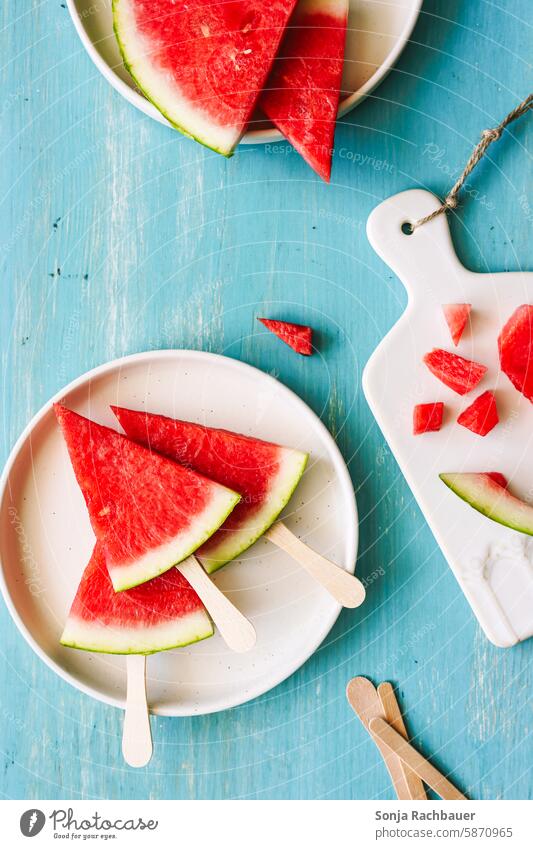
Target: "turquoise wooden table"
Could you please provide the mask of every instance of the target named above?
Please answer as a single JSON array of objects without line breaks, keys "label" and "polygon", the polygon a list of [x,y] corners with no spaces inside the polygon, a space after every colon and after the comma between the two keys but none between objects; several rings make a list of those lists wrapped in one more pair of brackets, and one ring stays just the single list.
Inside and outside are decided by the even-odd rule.
[{"label": "turquoise wooden table", "polygon": [[[243,148],[228,162],[136,112],[99,75],[82,48],[63,3],[34,1],[24,10],[12,0],[3,4],[1,223],[2,461],[30,416],[66,382],[101,362],[133,352],[170,347],[188,347],[224,353],[273,373],[302,396],[334,432],[352,473],[361,515],[359,573],[368,583],[368,602],[358,611],[344,611],[326,642],[295,675],[267,695],[233,711],[187,720],[153,718],[155,753],[150,766],[138,772],[124,766],[119,755],[122,713],[84,697],[45,668],[24,642],[2,604],[0,655],[2,795],[14,798],[393,798],[388,776],[372,744],[345,701],[347,679],[359,673],[398,684],[408,723],[418,745],[472,798],[531,798],[531,734],[532,641],[503,652],[487,642],[435,543],[369,411],[361,390],[361,371],[370,353],[404,308],[404,289],[368,246],[365,221],[374,205],[390,194],[418,185],[443,194],[459,171],[483,128],[494,125],[531,89],[529,0],[503,3],[428,0],[407,49],[385,83],[338,126],[332,185],[323,185],[287,146]],[[460,258],[473,270],[517,270],[530,263],[532,212],[525,195],[533,121],[526,118],[512,128],[470,180],[470,196],[451,223]],[[257,314],[309,322],[317,329],[322,358],[297,358],[255,322]]]}]

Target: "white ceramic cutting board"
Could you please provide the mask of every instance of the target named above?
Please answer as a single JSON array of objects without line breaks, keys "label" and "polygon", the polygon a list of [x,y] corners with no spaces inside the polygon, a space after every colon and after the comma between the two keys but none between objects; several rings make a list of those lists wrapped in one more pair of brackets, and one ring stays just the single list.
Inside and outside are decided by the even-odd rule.
[{"label": "white ceramic cutting board", "polygon": [[[374,209],[367,223],[368,239],[378,254],[400,278],[408,292],[407,309],[370,358],[362,380],[368,402],[436,538],[488,639],[498,646],[507,648],[533,635],[533,538],[503,527],[470,508],[439,480],[439,472],[478,471],[500,471],[508,478],[513,495],[533,501],[533,405],[516,391],[499,368],[497,338],[501,328],[518,305],[533,302],[533,273],[475,273],[464,268],[455,255],[445,215],[440,216],[406,236],[401,225],[424,216],[438,207],[438,198],[427,192],[413,189],[390,198]],[[422,363],[423,354],[438,346],[483,363],[489,368],[480,386],[463,398],[439,382]],[[484,439],[456,424],[457,415],[485,390],[494,388],[501,421]],[[441,432],[412,436],[412,411],[415,404],[435,401],[445,402],[445,418]],[[454,347],[441,310],[442,303],[470,302],[473,308],[471,327],[466,330],[458,348]]]}]

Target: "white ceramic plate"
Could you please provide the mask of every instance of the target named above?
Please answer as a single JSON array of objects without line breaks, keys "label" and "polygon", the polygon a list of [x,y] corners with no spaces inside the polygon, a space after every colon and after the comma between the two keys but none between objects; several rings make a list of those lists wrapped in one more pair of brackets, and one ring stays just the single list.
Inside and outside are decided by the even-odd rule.
[{"label": "white ceramic plate", "polygon": [[[75,380],[54,398],[102,423],[117,427],[109,403],[146,409],[240,431],[311,452],[310,464],[285,513],[286,523],[315,548],[353,572],[357,548],[357,514],[352,484],[342,457],[327,429],[301,399],[273,378],[252,367],[226,357],[200,352],[170,350],[133,355],[101,366]],[[123,706],[125,691],[125,658],[66,649],[58,643],[63,624],[94,541],[82,496],[78,487],[49,401],[26,427],[11,454],[0,482],[0,552],[2,589],[9,609],[23,635],[38,654],[59,675],[84,692],[113,705]],[[231,653],[218,636],[184,649],[161,653],[148,659],[148,696],[152,712],[164,715],[203,714],[235,706],[269,690],[299,668],[324,639],[338,616],[339,606],[292,561],[265,540],[260,540],[239,559],[216,574],[215,581],[254,623],[258,638],[256,648],[243,656]]]},{"label": "white ceramic plate", "polygon": [[[348,94],[341,101],[339,115],[344,115],[352,109],[381,82],[396,61],[410,36],[420,11],[422,0],[350,0],[350,9],[342,90]],[[118,92],[141,111],[164,124],[169,124],[155,107],[139,92],[123,65],[113,32],[110,0],[67,0],[69,10],[83,44],[98,69]],[[247,144],[279,141],[283,136],[265,121],[260,127],[245,134],[242,141]]]}]

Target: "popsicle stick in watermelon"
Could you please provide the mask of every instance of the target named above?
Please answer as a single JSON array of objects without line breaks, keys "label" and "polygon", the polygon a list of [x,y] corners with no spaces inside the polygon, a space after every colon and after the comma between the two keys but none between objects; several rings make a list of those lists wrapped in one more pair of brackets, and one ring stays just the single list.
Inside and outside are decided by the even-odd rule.
[{"label": "popsicle stick in watermelon", "polygon": [[124,64],[141,90],[174,127],[215,151],[230,156],[243,133],[266,81],[296,0],[232,0],[222,3],[209,0],[127,0],[112,0],[114,29]]},{"label": "popsicle stick in watermelon", "polygon": [[275,61],[259,106],[307,162],[325,181],[329,183],[343,67],[349,0],[299,0],[283,39],[279,56]]},{"label": "popsicle stick in watermelon", "polygon": [[113,410],[124,430],[130,438],[188,466],[226,486],[232,485],[242,496],[242,500],[217,532],[195,553],[208,573],[212,573],[241,554],[266,532],[269,539],[288,553],[313,575],[343,606],[354,607],[362,603],[365,594],[362,584],[352,575],[314,552],[296,537],[280,521],[273,526],[298,484],[307,463],[308,455],[302,452],[232,432],[141,411],[136,411],[114,406]]},{"label": "popsicle stick in watermelon", "polygon": [[191,554],[219,528],[241,498],[237,493],[128,439],[114,431],[56,404],[55,411],[65,439],[76,478],[84,496],[95,536],[102,543],[108,569],[115,591],[127,590],[165,572]]}]

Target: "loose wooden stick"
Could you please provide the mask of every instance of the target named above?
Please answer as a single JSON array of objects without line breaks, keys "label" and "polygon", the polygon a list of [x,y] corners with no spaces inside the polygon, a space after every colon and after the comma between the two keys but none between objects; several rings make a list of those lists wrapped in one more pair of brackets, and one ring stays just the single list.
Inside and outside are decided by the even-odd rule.
[{"label": "loose wooden stick", "polygon": [[142,655],[127,655],[127,693],[122,742],[122,750],[125,761],[132,767],[143,767],[151,760],[153,750],[149,715],[146,697],[146,658]]},{"label": "loose wooden stick", "polygon": [[[383,710],[385,719],[404,739],[408,739],[406,728],[403,719],[392,685],[388,682],[379,683],[377,690]],[[408,798],[416,800],[427,800],[427,796],[422,782],[418,776],[402,761],[398,759],[402,770],[404,782],[408,793]]]},{"label": "loose wooden stick", "polygon": [[370,719],[377,716],[385,718],[383,707],[377,690],[370,680],[363,677],[358,677],[353,679],[348,683],[346,692],[349,703],[358,716],[365,728],[376,745],[382,756],[391,778],[398,799],[404,800],[411,799],[410,790],[405,778],[402,761],[375,736],[369,731],[369,723]]},{"label": "loose wooden stick", "polygon": [[465,796],[441,773],[392,727],[383,719],[378,716],[370,720],[369,725],[370,731],[388,748],[393,752],[437,793],[443,800],[466,800]]},{"label": "loose wooden stick", "polygon": [[365,590],[362,583],[353,575],[314,551],[299,539],[281,522],[277,522],[269,528],[264,536],[291,556],[296,561],[342,605],[349,608],[355,608],[361,605],[365,597]]},{"label": "loose wooden stick", "polygon": [[196,558],[192,555],[176,566],[195,590],[207,609],[225,642],[233,651],[242,653],[251,649],[256,644],[256,633],[252,624],[229,600],[221,591],[206,573]]}]

